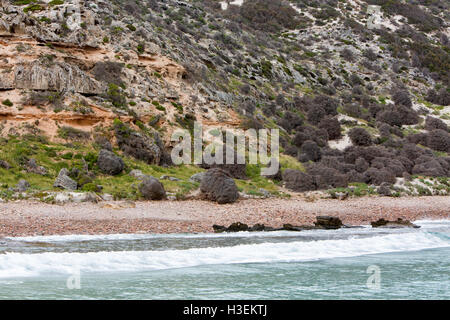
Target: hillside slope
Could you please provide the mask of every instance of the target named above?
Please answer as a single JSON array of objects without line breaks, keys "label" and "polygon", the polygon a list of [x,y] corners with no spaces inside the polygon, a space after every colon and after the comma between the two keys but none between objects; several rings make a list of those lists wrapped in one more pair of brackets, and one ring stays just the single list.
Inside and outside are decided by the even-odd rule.
[{"label": "hillside slope", "polygon": [[[57,146],[95,143],[92,149],[111,144],[120,153],[155,166],[169,165],[170,135],[178,127],[191,129],[195,120],[219,128],[280,128],[282,153],[297,159],[306,172],[284,171],[283,179],[289,189],[299,191],[322,189],[345,188],[351,183],[392,186],[401,179],[410,180],[412,175],[439,178],[439,192],[449,192],[448,179],[440,179],[450,176],[450,23],[450,7],[446,0],[425,0],[395,2],[386,0],[348,1],[327,0],[181,1],[162,1],[0,0],[0,128],[4,146],[10,146],[8,139],[39,137]],[[27,160],[8,157],[9,165],[20,171]],[[426,188],[437,180],[422,180],[420,188]],[[48,167],[52,179],[58,170]],[[146,150],[144,157],[138,148]]]}]

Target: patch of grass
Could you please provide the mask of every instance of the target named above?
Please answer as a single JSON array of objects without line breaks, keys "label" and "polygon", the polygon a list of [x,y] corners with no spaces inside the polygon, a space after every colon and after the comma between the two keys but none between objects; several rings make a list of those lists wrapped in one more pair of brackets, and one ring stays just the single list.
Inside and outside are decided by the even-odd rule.
[{"label": "patch of grass", "polygon": [[13,104],[9,99],[5,99],[7,100],[2,101],[2,104],[6,106],[11,107],[13,106]]}]

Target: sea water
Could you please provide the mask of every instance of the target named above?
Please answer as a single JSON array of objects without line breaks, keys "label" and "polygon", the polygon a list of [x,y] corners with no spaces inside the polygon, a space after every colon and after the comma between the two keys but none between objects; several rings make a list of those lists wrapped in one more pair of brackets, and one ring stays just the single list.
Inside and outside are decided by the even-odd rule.
[{"label": "sea water", "polygon": [[0,239],[0,299],[450,299],[450,220],[423,220],[417,222],[421,229],[394,229],[365,227],[356,229],[264,232],[225,234],[176,234],[170,235],[142,234],[94,236],[84,235],[21,237]]}]

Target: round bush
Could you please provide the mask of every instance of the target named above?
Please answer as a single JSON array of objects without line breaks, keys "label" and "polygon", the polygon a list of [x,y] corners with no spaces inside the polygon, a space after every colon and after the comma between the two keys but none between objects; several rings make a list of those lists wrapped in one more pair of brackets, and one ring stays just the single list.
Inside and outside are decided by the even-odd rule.
[{"label": "round bush", "polygon": [[434,117],[429,116],[426,118],[425,125],[425,129],[429,131],[432,131],[438,129],[446,131],[448,131],[448,127],[446,123],[439,119]]},{"label": "round bush", "polygon": [[331,140],[335,140],[341,138],[341,125],[339,121],[335,118],[329,117],[325,117],[327,118],[322,119],[319,124],[319,128],[326,130],[328,134],[328,139]]},{"label": "round bush", "polygon": [[382,168],[384,169],[369,168],[365,173],[366,179],[367,182],[376,185],[380,185],[385,182],[388,183],[394,184],[396,181],[395,175],[386,169]]},{"label": "round bush", "polygon": [[446,152],[450,152],[450,135],[449,133],[445,131],[440,129],[437,129],[432,131],[428,134],[427,141],[427,146],[432,149],[437,151]]},{"label": "round bush", "polygon": [[372,144],[372,140],[370,134],[363,128],[354,128],[350,130],[349,135],[350,138],[353,144],[357,146],[368,146]]},{"label": "round bush", "polygon": [[321,159],[321,151],[319,147],[314,141],[308,140],[301,146],[300,151],[299,160],[302,162],[314,161],[315,162]]}]

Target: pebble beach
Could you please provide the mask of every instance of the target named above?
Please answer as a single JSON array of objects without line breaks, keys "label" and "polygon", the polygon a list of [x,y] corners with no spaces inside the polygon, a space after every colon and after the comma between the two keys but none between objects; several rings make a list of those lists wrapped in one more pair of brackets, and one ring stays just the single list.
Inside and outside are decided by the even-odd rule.
[{"label": "pebble beach", "polygon": [[284,224],[301,225],[312,225],[318,215],[328,215],[338,217],[347,225],[364,225],[381,218],[392,220],[400,218],[412,221],[420,219],[450,219],[450,196],[434,196],[432,197],[407,197],[403,198],[375,197],[352,198],[344,200],[321,199],[313,201],[302,198],[280,199],[253,199],[241,200],[234,204],[222,205],[202,200],[131,202],[127,201],[88,203],[67,203],[63,205],[57,205],[28,200],[0,203],[0,237],[46,235],[91,234],[143,233],[210,233],[214,224],[227,226],[237,221],[251,225],[259,223],[274,227],[280,227]]}]

